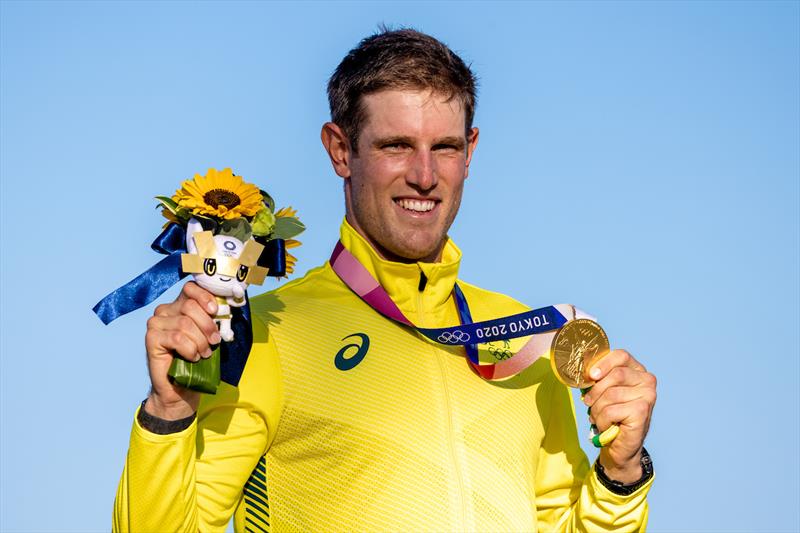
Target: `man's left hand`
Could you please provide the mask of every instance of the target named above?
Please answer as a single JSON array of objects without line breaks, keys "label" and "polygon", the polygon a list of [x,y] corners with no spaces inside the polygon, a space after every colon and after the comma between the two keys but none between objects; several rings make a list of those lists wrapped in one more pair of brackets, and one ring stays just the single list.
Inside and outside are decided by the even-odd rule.
[{"label": "man's left hand", "polygon": [[624,350],[613,350],[591,366],[588,370],[588,377],[596,382],[583,399],[584,403],[590,407],[590,421],[596,425],[599,431],[604,431],[614,424],[619,425],[620,431],[617,437],[608,445],[601,449],[599,460],[609,478],[625,483],[632,483],[640,479],[642,472],[640,461],[643,443],[648,430],[654,406],[656,402],[656,377],[647,371],[645,367]]}]

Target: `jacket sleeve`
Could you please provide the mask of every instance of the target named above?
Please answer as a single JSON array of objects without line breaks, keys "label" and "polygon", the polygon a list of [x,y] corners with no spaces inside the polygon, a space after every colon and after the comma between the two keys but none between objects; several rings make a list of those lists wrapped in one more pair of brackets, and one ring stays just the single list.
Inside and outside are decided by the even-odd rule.
[{"label": "jacket sleeve", "polygon": [[648,508],[646,497],[653,479],[628,497],[614,494],[601,484],[579,444],[571,395],[568,389],[551,376],[551,392],[545,436],[538,456],[536,479],[536,501],[539,531],[584,532],[615,531],[644,531],[647,523]]},{"label": "jacket sleeve", "polygon": [[277,428],[282,398],[280,383],[280,370],[274,342],[266,336],[262,326],[254,321],[254,343],[238,388],[221,382],[216,395],[203,395],[195,421],[185,431],[167,435],[154,434],[141,427],[135,417],[126,462],[119,484],[114,505],[113,532],[186,531],[224,531],[241,496],[242,488],[259,459],[266,451]]}]

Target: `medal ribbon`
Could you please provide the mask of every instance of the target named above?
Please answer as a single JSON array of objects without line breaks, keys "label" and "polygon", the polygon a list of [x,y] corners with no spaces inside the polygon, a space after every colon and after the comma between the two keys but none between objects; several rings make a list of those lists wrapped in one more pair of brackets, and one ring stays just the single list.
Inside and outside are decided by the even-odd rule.
[{"label": "medal ribbon", "polygon": [[477,344],[550,332],[563,326],[568,320],[556,307],[550,306],[500,318],[473,323],[466,299],[457,284],[452,288],[461,324],[443,328],[419,328],[407,318],[372,274],[338,241],[330,258],[331,266],[340,279],[366,303],[381,314],[414,329],[433,342],[450,346],[459,345],[465,346],[471,367],[481,377],[488,380],[504,379],[520,372],[532,364],[541,355],[543,347],[541,342],[535,342],[535,336],[510,358],[493,364],[479,364]]},{"label": "medal ribbon", "polygon": [[[464,345],[471,368],[485,380],[500,380],[519,373],[534,363],[549,346],[549,339],[543,343],[540,334],[556,330],[569,321],[554,305],[497,319],[473,323],[467,300],[456,282],[453,292],[461,325],[443,328],[418,328],[406,317],[371,273],[339,241],[336,245],[330,259],[331,266],[340,279],[366,303],[381,314],[416,330],[431,341],[447,345]],[[488,342],[519,337],[532,335],[531,339],[511,358],[493,364],[479,364],[476,342]],[[589,440],[598,448],[606,446],[615,439],[619,432],[619,425],[613,425],[601,434],[593,423],[590,429]],[[574,307],[575,318],[593,318]],[[588,388],[581,390],[582,394],[588,392]]]}]

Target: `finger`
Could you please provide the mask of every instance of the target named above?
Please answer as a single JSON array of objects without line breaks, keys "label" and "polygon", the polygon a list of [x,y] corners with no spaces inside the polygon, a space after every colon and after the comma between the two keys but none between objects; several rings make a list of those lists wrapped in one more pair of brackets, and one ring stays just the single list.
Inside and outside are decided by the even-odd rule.
[{"label": "finger", "polygon": [[[148,334],[152,329],[162,334],[149,339],[147,348],[149,353],[160,348],[167,351],[175,351],[183,358],[194,362],[201,357],[209,357],[212,352],[207,338],[190,317],[183,315],[173,317],[152,317],[148,322]],[[152,346],[152,342],[157,343]]]},{"label": "finger", "polygon": [[190,281],[185,284],[175,301],[165,304],[158,305],[155,309],[154,316],[176,316],[181,313],[181,309],[185,302],[193,300],[198,302],[201,308],[205,310],[207,314],[213,315],[216,314],[218,307],[215,297],[209,292],[198,285],[197,283]]},{"label": "finger", "polygon": [[620,386],[627,387],[637,387],[643,384],[646,373],[622,366],[618,366],[611,369],[605,376],[600,379],[584,394],[583,399],[584,403],[591,406],[598,398],[602,396],[607,389]]},{"label": "finger", "polygon": [[592,361],[586,370],[586,375],[589,379],[597,381],[603,378],[613,368],[622,366],[641,371],[646,371],[645,367],[634,358],[631,354],[624,350],[612,350],[596,361]]},{"label": "finger", "polygon": [[189,282],[184,285],[179,298],[190,299],[196,300],[201,307],[206,310],[211,316],[217,313],[218,306],[214,295],[194,282]]},{"label": "finger", "polygon": [[600,431],[604,431],[614,424],[620,425],[622,430],[628,433],[632,433],[643,436],[647,429],[652,411],[652,406],[642,399],[638,399],[633,401],[608,405],[597,412],[593,412],[593,416],[594,422]]},{"label": "finger", "polygon": [[603,391],[597,398],[590,398],[592,401],[589,411],[590,417],[594,417],[597,413],[601,412],[610,405],[626,403],[644,398],[642,389],[637,387],[619,386],[612,386]]},{"label": "finger", "polygon": [[156,345],[158,349],[191,362],[196,362],[202,358],[197,345],[190,336],[178,330],[169,330],[165,331],[159,330],[150,330],[146,337],[148,344],[148,353],[153,353],[152,345]]},{"label": "finger", "polygon": [[186,299],[181,305],[181,314],[190,318],[203,335],[208,343],[213,345],[221,343],[221,339],[217,325],[205,309],[202,308],[200,303],[194,299]]},{"label": "finger", "polygon": [[159,317],[173,316],[178,314],[179,312],[177,309],[176,302],[172,302],[168,304],[161,304],[156,307],[154,311],[154,316]]}]

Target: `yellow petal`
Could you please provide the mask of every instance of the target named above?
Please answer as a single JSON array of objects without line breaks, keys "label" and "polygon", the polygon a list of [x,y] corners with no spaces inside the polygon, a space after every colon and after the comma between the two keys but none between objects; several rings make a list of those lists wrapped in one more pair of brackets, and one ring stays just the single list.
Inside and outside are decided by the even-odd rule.
[{"label": "yellow petal", "polygon": [[294,217],[296,214],[298,212],[290,207],[284,207],[277,211],[275,214],[276,217]]}]

